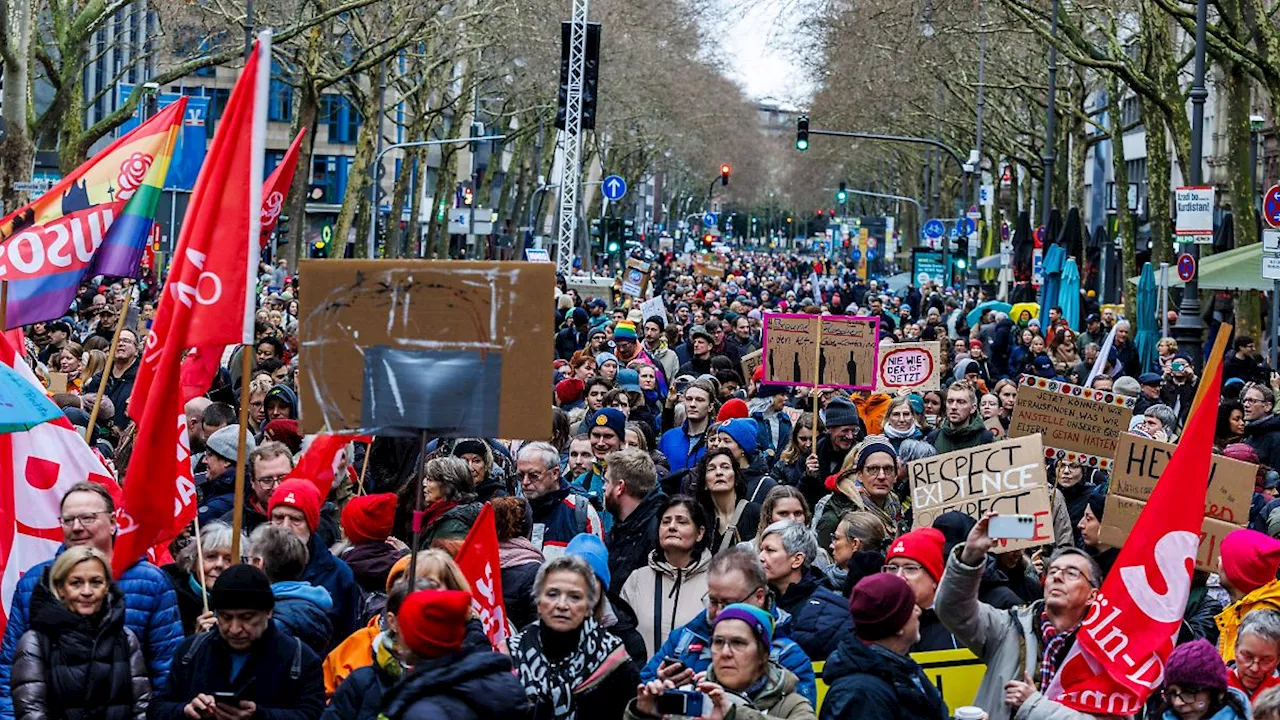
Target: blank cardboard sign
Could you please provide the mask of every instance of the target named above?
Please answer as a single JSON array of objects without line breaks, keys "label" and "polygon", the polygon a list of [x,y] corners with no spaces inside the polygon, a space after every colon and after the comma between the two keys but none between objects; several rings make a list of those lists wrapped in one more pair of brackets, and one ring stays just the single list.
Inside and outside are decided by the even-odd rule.
[{"label": "blank cardboard sign", "polygon": [[[539,368],[548,368],[553,356],[553,321],[554,265],[541,263],[453,261],[308,260],[301,263],[300,354],[298,381],[303,433],[386,429],[364,427],[361,416],[402,418],[405,423],[431,422],[432,427],[410,427],[442,435],[480,435],[523,440],[549,439],[551,432],[550,396],[531,384]],[[465,393],[452,386],[444,393],[439,383],[405,375],[395,384],[385,373],[410,367],[446,369],[455,383],[465,382]],[[473,355],[475,373],[465,373],[466,362],[459,363],[459,353]],[[495,428],[491,412],[467,412],[487,403],[497,407]],[[364,398],[366,385],[377,390],[377,398]],[[385,402],[399,403],[394,414],[387,415]],[[457,423],[439,421],[456,415]]]}]

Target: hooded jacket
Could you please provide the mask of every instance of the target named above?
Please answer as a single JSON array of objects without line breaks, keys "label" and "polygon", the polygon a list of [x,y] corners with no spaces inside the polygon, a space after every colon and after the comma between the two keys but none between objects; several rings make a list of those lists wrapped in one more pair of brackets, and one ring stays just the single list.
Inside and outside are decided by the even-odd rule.
[{"label": "hooded jacket", "polygon": [[20,637],[12,669],[12,688],[15,716],[19,720],[143,720],[151,694],[146,662],[136,635],[126,627],[124,598],[118,589],[113,587],[102,610],[92,618],[79,615],[66,608],[49,589],[45,577],[32,594],[30,622],[32,627]]},{"label": "hooded jacket", "polygon": [[1220,633],[1218,643],[1218,648],[1225,662],[1229,662],[1235,659],[1234,652],[1239,628],[1245,616],[1255,610],[1280,610],[1280,580],[1275,580],[1247,594],[1239,600],[1229,605],[1214,618]]},{"label": "hooded jacket", "polygon": [[825,587],[823,573],[815,567],[810,567],[805,575],[777,596],[777,606],[792,615],[791,631],[793,639],[814,662],[825,660],[836,647],[842,637],[854,634],[847,599]]},{"label": "hooded jacket", "polygon": [[881,433],[892,397],[882,393],[875,393],[865,397],[856,394],[850,399],[857,409],[859,416],[865,424],[865,430],[868,435],[877,435]]},{"label": "hooded jacket", "polygon": [[512,670],[512,664],[507,656],[491,650],[464,649],[457,653],[423,661],[383,696],[382,713],[388,720],[435,720],[441,718],[452,720],[522,720],[527,717],[529,706],[523,686]]},{"label": "hooded jacket", "polygon": [[660,548],[650,552],[647,565],[632,572],[623,585],[620,596],[631,608],[636,609],[637,629],[645,643],[646,657],[651,657],[664,643],[668,635],[704,611],[702,599],[708,590],[707,573],[712,553],[704,549],[687,568],[677,568],[667,562]]},{"label": "hooded jacket", "polygon": [[841,641],[824,666],[823,678],[828,687],[823,703],[821,716],[822,720],[945,720],[951,716],[941,695],[915,661],[878,645],[864,643],[851,633]]},{"label": "hooded jacket", "polygon": [[[285,384],[277,384],[270,389],[264,398],[264,404],[274,399],[280,401],[285,402],[289,408],[289,417],[296,420],[299,416],[298,411],[298,397],[294,390],[289,386]],[[263,429],[269,420],[264,419],[263,424]]]},{"label": "hooded jacket", "polygon": [[272,619],[284,632],[301,640],[318,654],[326,653],[333,634],[332,623],[327,614],[332,610],[333,602],[328,591],[324,588],[298,581],[280,581],[272,584],[272,591],[276,601]]},{"label": "hooded jacket", "polygon": [[994,436],[985,426],[980,414],[975,412],[966,425],[956,429],[949,419],[943,419],[938,428],[933,431],[927,436],[926,441],[935,447],[939,455],[957,450],[972,448],[994,442]]}]

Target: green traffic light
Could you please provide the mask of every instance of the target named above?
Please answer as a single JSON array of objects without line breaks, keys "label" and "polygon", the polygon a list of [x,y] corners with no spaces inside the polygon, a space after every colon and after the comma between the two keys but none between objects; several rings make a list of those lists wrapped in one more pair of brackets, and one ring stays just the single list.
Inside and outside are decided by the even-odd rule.
[{"label": "green traffic light", "polygon": [[956,259],[956,267],[962,270],[967,269],[967,260],[963,259]]},{"label": "green traffic light", "polygon": [[608,251],[611,253],[617,252],[619,246],[616,241],[610,241],[608,245]]},{"label": "green traffic light", "polygon": [[836,198],[838,203],[845,203],[847,199],[847,195],[845,191],[841,191],[837,193]]},{"label": "green traffic light", "polygon": [[806,139],[797,139],[796,146],[797,150],[802,151],[806,151],[809,146],[809,141]]}]

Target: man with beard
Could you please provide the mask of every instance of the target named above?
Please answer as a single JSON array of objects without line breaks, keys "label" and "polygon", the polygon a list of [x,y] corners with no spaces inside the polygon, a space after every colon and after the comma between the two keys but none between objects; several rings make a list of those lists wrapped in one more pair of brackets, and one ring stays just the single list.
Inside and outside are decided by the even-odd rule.
[{"label": "man with beard", "polygon": [[646,319],[643,326],[644,340],[642,346],[643,352],[647,353],[661,371],[668,384],[674,382],[680,363],[676,353],[665,344],[664,333],[666,326],[665,320],[656,314]]},{"label": "man with beard", "polygon": [[946,419],[932,432],[927,436],[926,441],[933,445],[940,454],[973,447],[994,442],[994,436],[985,426],[979,413],[976,388],[967,380],[961,380],[948,387],[945,392]]}]

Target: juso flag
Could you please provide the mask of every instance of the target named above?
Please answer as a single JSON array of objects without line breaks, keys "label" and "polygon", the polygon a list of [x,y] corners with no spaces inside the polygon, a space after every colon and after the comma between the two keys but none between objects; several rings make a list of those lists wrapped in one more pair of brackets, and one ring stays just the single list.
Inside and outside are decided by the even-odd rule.
[{"label": "juso flag", "polygon": [[498,540],[492,504],[486,503],[455,557],[455,561],[472,588],[472,604],[478,613],[486,634],[495,648],[504,649],[509,638],[507,617],[503,601]]},{"label": "juso flag", "polygon": [[266,247],[277,224],[289,192],[296,168],[300,147],[306,132],[305,126],[298,134],[287,150],[281,161],[264,182],[260,236],[260,247]]}]

